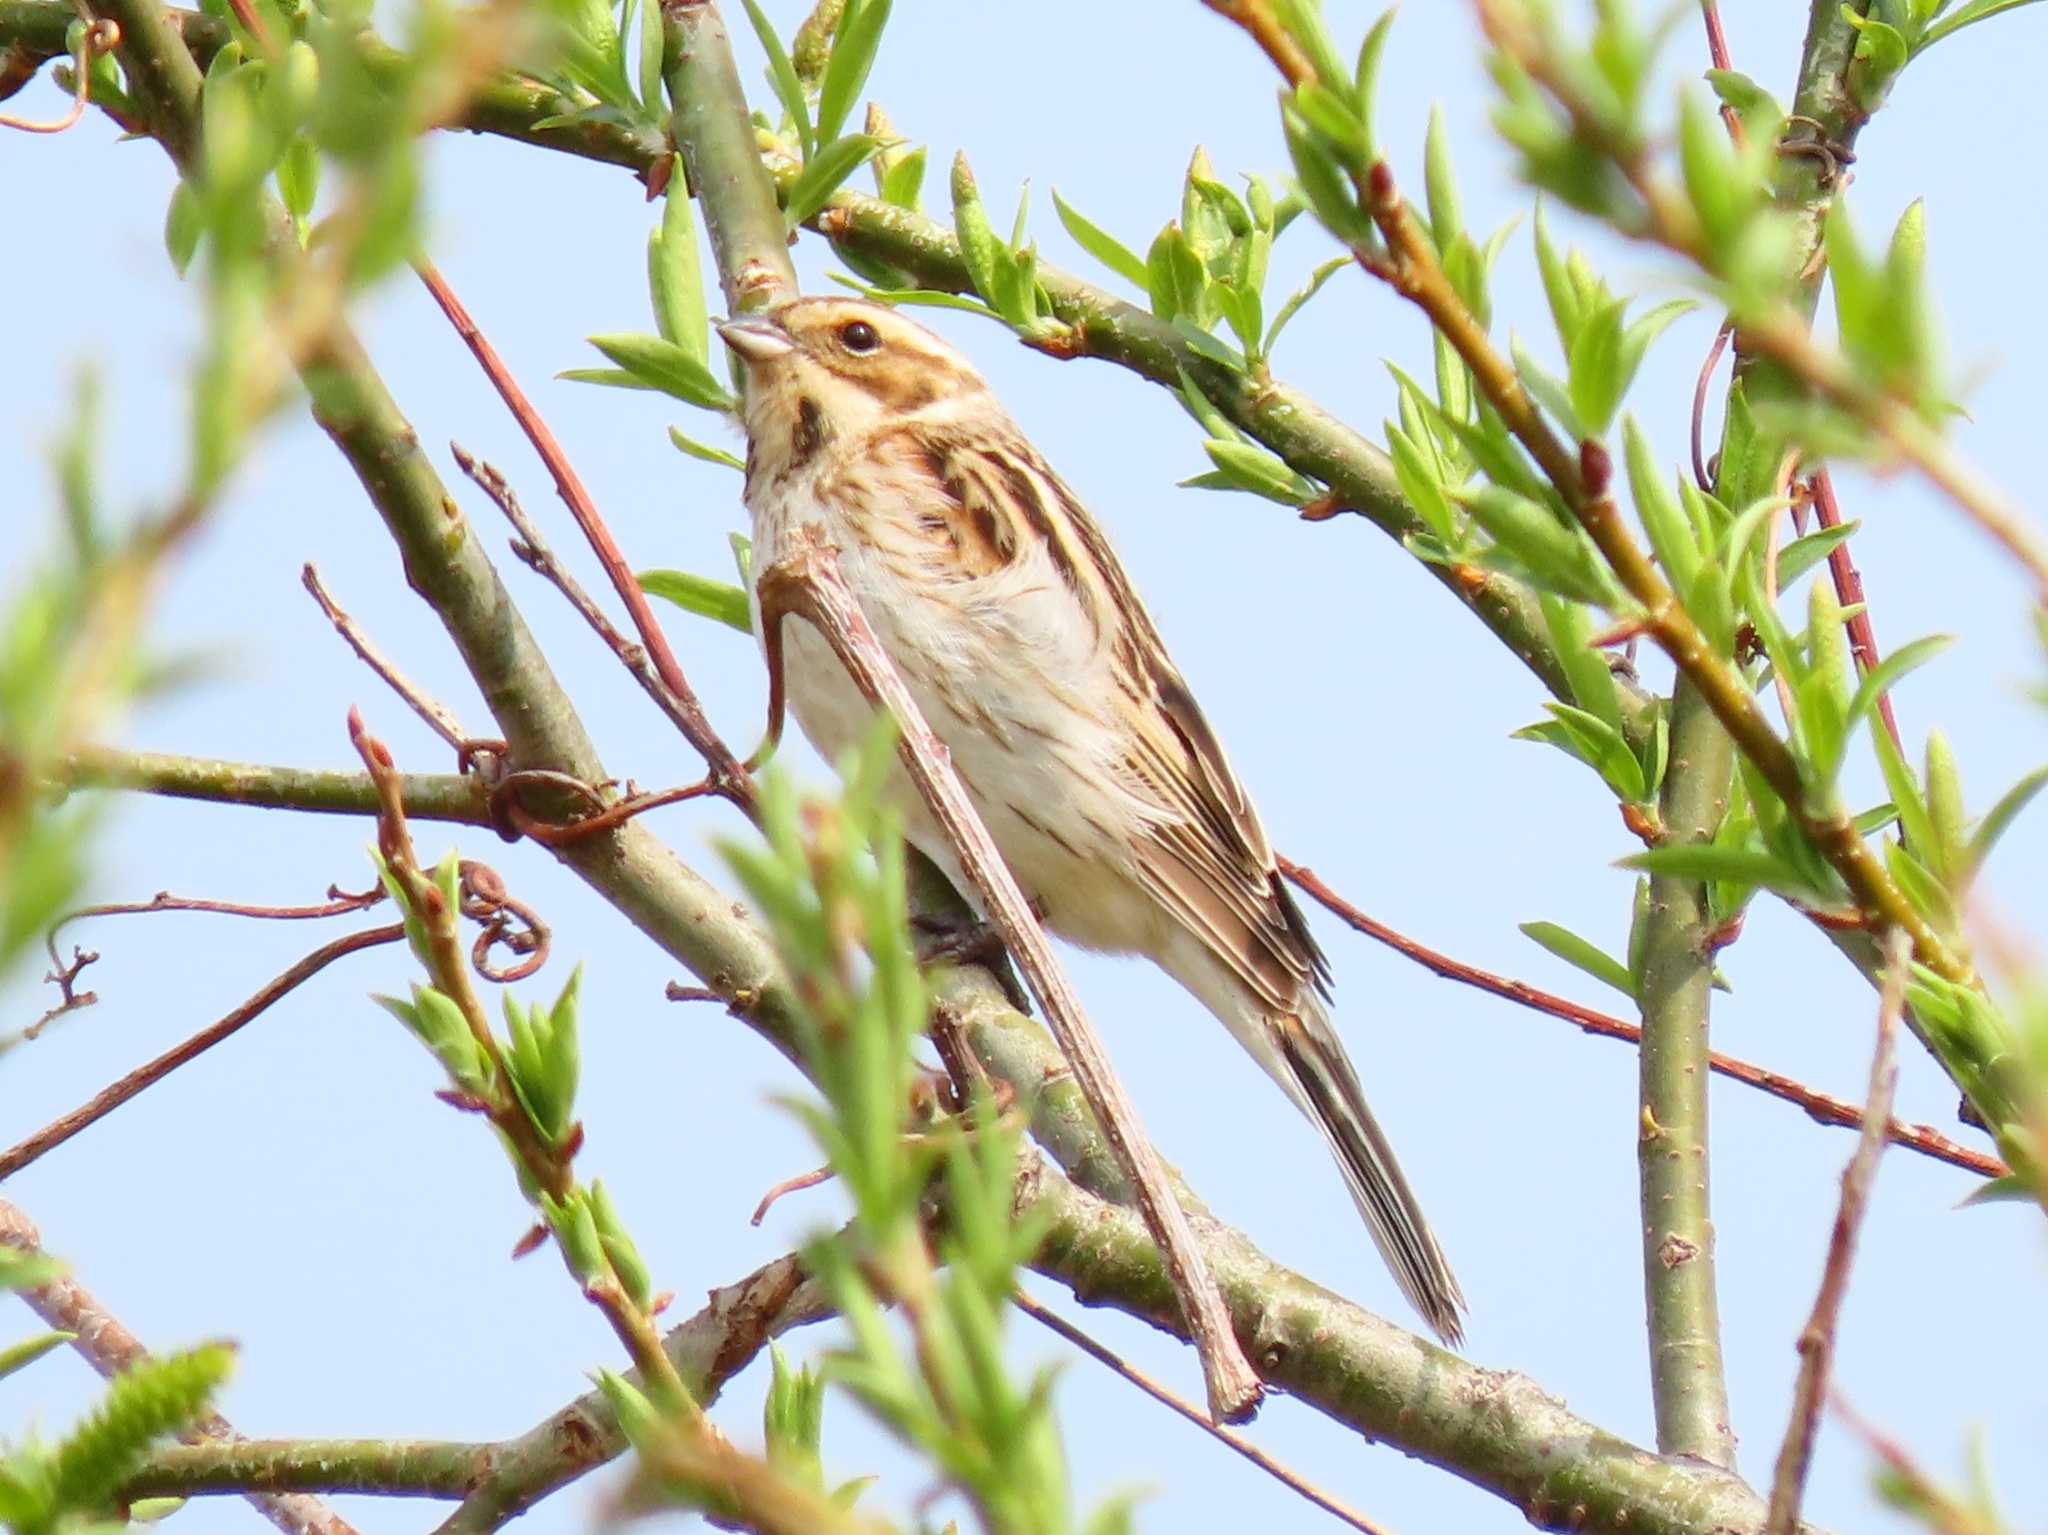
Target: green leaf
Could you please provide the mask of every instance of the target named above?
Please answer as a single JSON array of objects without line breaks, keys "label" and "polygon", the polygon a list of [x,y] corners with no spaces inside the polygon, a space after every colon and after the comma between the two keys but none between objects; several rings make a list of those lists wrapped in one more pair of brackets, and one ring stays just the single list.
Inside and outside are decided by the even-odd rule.
[{"label": "green leaf", "polygon": [[167,207],[164,235],[166,249],[175,270],[181,277],[186,273],[206,226],[206,214],[201,199],[190,183],[180,180],[174,188]]},{"label": "green leaf", "polygon": [[1905,676],[1944,651],[1954,642],[1953,636],[1935,635],[1921,638],[1896,649],[1862,677],[1848,706],[1847,723],[1852,725],[1875,708],[1878,697]]},{"label": "green leaf", "polygon": [[1968,856],[1965,802],[1956,761],[1942,731],[1930,728],[1925,743],[1924,776],[1930,820],[1936,841],[1931,846],[1914,849],[1924,864],[1945,881],[1961,871]]},{"label": "green leaf", "polygon": [[657,386],[623,369],[607,368],[578,368],[559,371],[555,376],[559,379],[603,386],[652,391],[657,391]]},{"label": "green leaf", "polygon": [[1330,258],[1313,269],[1306,281],[1290,294],[1272,320],[1260,349],[1261,355],[1269,355],[1282,331],[1294,317],[1321,289],[1335,273],[1349,265],[1351,260],[1347,254]]},{"label": "green leaf", "polygon": [[1703,883],[1714,882],[1768,888],[1799,903],[1827,902],[1834,899],[1834,893],[1817,888],[1797,867],[1764,850],[1703,844],[1674,844],[1643,851],[1619,860],[1619,866]]},{"label": "green leaf", "polygon": [[1217,470],[1233,488],[1292,506],[1305,505],[1319,494],[1318,488],[1263,447],[1235,440],[1206,439],[1203,445]]},{"label": "green leaf", "polygon": [[1193,352],[1234,373],[1243,373],[1247,366],[1245,358],[1217,337],[1199,326],[1185,314],[1173,316],[1172,326],[1179,337]]},{"label": "green leaf", "polygon": [[927,162],[926,148],[919,146],[896,159],[883,173],[878,193],[886,203],[913,211],[917,209]]},{"label": "green leaf", "polygon": [[1536,921],[1519,924],[1520,931],[1550,953],[1633,999],[1635,994],[1634,982],[1626,966],[1588,941],[1552,922]]},{"label": "green leaf", "polygon": [[997,263],[1001,247],[989,222],[965,154],[957,153],[953,163],[951,182],[955,230],[964,262],[977,294],[992,304],[996,302],[998,287]]},{"label": "green leaf", "polygon": [[296,225],[301,228],[313,209],[319,183],[320,163],[319,151],[310,135],[301,133],[295,135],[286,142],[276,172],[280,198]]},{"label": "green leaf", "polygon": [[1305,119],[1291,104],[1283,104],[1282,124],[1298,186],[1313,213],[1331,234],[1346,245],[1377,245],[1377,235],[1371,217],[1361,208],[1339,165]]},{"label": "green leaf", "polygon": [[1149,282],[1146,264],[1130,249],[1077,211],[1054,189],[1052,196],[1060,222],[1072,239],[1088,254],[1142,291],[1148,290]]},{"label": "green leaf", "polygon": [[834,35],[829,59],[820,88],[815,129],[819,140],[828,140],[837,135],[866,82],[876,54],[882,32],[890,14],[891,0],[848,0]]},{"label": "green leaf", "polygon": [[713,375],[706,364],[675,343],[656,336],[632,333],[594,335],[586,339],[610,360],[647,385],[692,404],[711,409],[730,411],[736,404],[723,384]]},{"label": "green leaf", "polygon": [[1542,367],[1523,349],[1519,336],[1510,333],[1510,355],[1523,386],[1542,409],[1549,413],[1566,435],[1576,441],[1589,435],[1582,425],[1578,409],[1567,385]]},{"label": "green leaf", "polygon": [[207,1344],[186,1351],[137,1360],[112,1380],[94,1411],[65,1437],[51,1455],[48,1473],[52,1505],[63,1510],[95,1510],[105,1507],[154,1441],[183,1431],[207,1411],[211,1397],[226,1380],[233,1366],[233,1350],[225,1344]]},{"label": "green leaf", "polygon": [[2032,0],[1967,0],[1962,4],[1933,22],[1921,33],[1914,46],[1915,53],[1921,52],[1944,38],[1965,27],[2017,8]]},{"label": "green leaf", "polygon": [[1850,84],[1860,107],[1872,111],[1882,100],[1891,83],[1902,70],[1910,57],[1910,50],[1903,34],[1885,22],[1860,14],[1847,4],[1842,4],[1839,12],[1858,32],[1854,55],[1855,67],[1850,74]]},{"label": "green leaf", "polygon": [[1965,879],[1973,878],[2001,837],[2048,781],[2048,765],[2026,774],[2003,795],[1981,821],[1970,840],[1962,872]]},{"label": "green leaf", "polygon": [[1440,104],[1432,103],[1425,143],[1424,179],[1430,231],[1439,252],[1447,253],[1463,230],[1443,113]]},{"label": "green leaf", "polygon": [[664,115],[663,89],[664,35],[659,0],[638,0],[638,88],[642,108],[658,120]]},{"label": "green leaf", "polygon": [[75,1340],[78,1335],[71,1331],[52,1330],[17,1342],[0,1349],[0,1381],[18,1372],[58,1347]]},{"label": "green leaf", "polygon": [[1613,599],[1611,581],[1596,554],[1577,531],[1563,527],[1547,507],[1493,484],[1461,490],[1456,498],[1505,550],[1524,566],[1530,578],[1558,593],[1604,607]]},{"label": "green leaf", "polygon": [[1745,119],[1756,113],[1782,118],[1783,112],[1772,95],[1747,75],[1733,70],[1711,69],[1705,71],[1705,78],[1719,100]]},{"label": "green leaf", "polygon": [[1199,331],[1203,304],[1203,294],[1209,280],[1203,267],[1178,225],[1169,222],[1154,240],[1147,257],[1147,291],[1154,314],[1168,321],[1186,315]]},{"label": "green leaf", "polygon": [[1566,355],[1570,354],[1584,317],[1584,303],[1570,275],[1566,261],[1549,239],[1542,201],[1538,200],[1533,228],[1534,245],[1543,286],[1559,339]]},{"label": "green leaf", "polygon": [[745,464],[741,458],[726,450],[694,440],[672,425],[669,429],[669,437],[675,447],[689,457],[722,465],[732,469],[744,472]]},{"label": "green leaf", "polygon": [[681,154],[673,155],[661,223],[650,235],[648,261],[654,313],[660,335],[708,367],[710,355],[708,322],[698,245],[691,206],[692,200]]},{"label": "green leaf", "polygon": [[643,591],[662,598],[691,613],[719,621],[743,634],[753,634],[748,595],[742,588],[675,569],[655,569],[638,573],[636,579]]},{"label": "green leaf", "polygon": [[843,183],[882,147],[885,141],[876,136],[862,133],[841,137],[819,147],[807,162],[786,195],[785,222],[792,232],[801,227],[820,210]]},{"label": "green leaf", "polygon": [[797,129],[804,157],[807,161],[814,150],[817,140],[803,86],[787,53],[773,27],[755,0],[741,0],[769,62],[769,79],[777,97]]},{"label": "green leaf", "polygon": [[1831,552],[1861,528],[1861,521],[1850,521],[1828,528],[1819,528],[1788,543],[1780,550],[1778,558],[1778,578],[1781,589],[1789,587],[1810,569],[1830,556]]},{"label": "green leaf", "polygon": [[1567,377],[1576,419],[1582,424],[1582,435],[1596,437],[1605,435],[1626,383],[1622,371],[1622,319],[1627,302],[1618,299],[1599,306],[1582,325],[1568,355]]},{"label": "green leaf", "polygon": [[1670,488],[1647,437],[1632,416],[1623,421],[1624,457],[1633,503],[1659,562],[1675,590],[1684,594],[1692,588],[1700,565],[1700,554],[1693,527]]},{"label": "green leaf", "polygon": [[1003,318],[993,308],[978,299],[935,290],[876,288],[841,273],[829,273],[830,277],[873,301],[890,305],[955,309],[993,319]]}]

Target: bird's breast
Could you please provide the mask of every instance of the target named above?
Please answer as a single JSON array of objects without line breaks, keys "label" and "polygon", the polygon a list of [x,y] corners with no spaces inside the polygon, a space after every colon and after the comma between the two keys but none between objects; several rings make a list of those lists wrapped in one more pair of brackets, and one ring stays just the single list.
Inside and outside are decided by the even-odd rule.
[{"label": "bird's breast", "polygon": [[[1091,623],[1043,551],[1025,551],[1001,571],[969,579],[948,579],[929,568],[928,543],[868,516],[852,527],[843,511],[819,500],[783,497],[766,517],[755,507],[754,572],[770,569],[796,527],[815,524],[836,548],[841,571],[1017,877],[1053,929],[1092,947],[1151,950],[1156,939],[1153,903],[1132,899],[1132,843],[1148,811],[1129,786],[1129,743],[1118,679]],[[832,761],[861,742],[873,714],[821,634],[801,618],[784,621],[783,676],[790,710],[820,754]],[[900,767],[889,788],[913,842],[955,876],[958,864]]]}]

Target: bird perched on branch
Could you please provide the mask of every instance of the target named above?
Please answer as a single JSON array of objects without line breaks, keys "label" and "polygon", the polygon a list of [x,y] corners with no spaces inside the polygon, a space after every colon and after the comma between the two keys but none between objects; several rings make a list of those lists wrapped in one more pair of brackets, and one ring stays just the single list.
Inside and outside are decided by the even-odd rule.
[{"label": "bird perched on branch", "polygon": [[[1377,1245],[1406,1297],[1445,1341],[1457,1342],[1464,1298],[1376,1121],[1326,1011],[1327,966],[1281,877],[1256,812],[1102,533],[958,351],[900,313],[862,299],[802,297],[719,329],[746,369],[747,490],[757,579],[794,528],[820,525],[869,621],[940,739],[1009,867],[1050,931],[1088,948],[1147,955],[1205,1004],[1323,1133]],[[781,644],[786,699],[808,738],[830,760],[860,741],[873,712],[820,635],[797,623]],[[894,792],[910,840],[967,891],[954,851],[899,768]]]}]

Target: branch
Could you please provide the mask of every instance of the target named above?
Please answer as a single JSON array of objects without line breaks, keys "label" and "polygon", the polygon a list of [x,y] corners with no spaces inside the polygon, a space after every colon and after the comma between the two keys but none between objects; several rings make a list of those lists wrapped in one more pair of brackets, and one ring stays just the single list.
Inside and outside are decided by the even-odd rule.
[{"label": "branch", "polygon": [[825,638],[866,700],[892,714],[899,728],[899,751],[912,780],[952,847],[1048,1020],[1160,1248],[1202,1362],[1212,1416],[1218,1423],[1239,1421],[1255,1414],[1263,1389],[1239,1348],[1162,1164],[1030,907],[954,772],[947,755],[863,614],[819,528],[806,524],[785,537],[781,558],[759,577],[760,622],[770,678],[770,741],[779,732],[783,686],[781,628],[786,612],[805,617]]},{"label": "branch", "polygon": [[[1351,927],[1438,975],[1565,1021],[1591,1035],[1637,1044],[1643,1035],[1640,1027],[1517,980],[1495,975],[1420,944],[1367,915],[1332,891],[1312,870],[1280,856],[1277,865],[1291,881]],[[1856,1129],[1866,1124],[1867,1109],[1740,1059],[1713,1051],[1707,1058],[1709,1070],[1797,1105],[1820,1124]],[[2007,1177],[2011,1170],[1999,1159],[1958,1144],[1927,1125],[1887,1120],[1886,1135],[1892,1143],[1987,1178]]]},{"label": "branch", "polygon": [[[1268,1380],[1350,1428],[1446,1469],[1511,1504],[1539,1527],[1657,1535],[1761,1535],[1764,1504],[1738,1477],[1717,1468],[1651,1454],[1574,1414],[1523,1376],[1479,1368],[1373,1315],[1264,1257],[1241,1233],[1202,1218],[1198,1234],[1241,1335],[1253,1340]],[[1019,1169],[1018,1213],[1045,1223],[1045,1237],[1031,1266],[1091,1305],[1109,1305],[1184,1337],[1179,1305],[1142,1221],[1131,1211],[1096,1198],[1032,1156]],[[436,1535],[487,1535],[540,1497],[625,1449],[595,1392],[516,1439],[489,1448],[499,1465]],[[785,1290],[795,1260],[786,1257],[727,1291],[666,1341],[679,1370],[709,1400],[712,1377],[693,1374],[707,1359],[721,1380],[777,1332],[824,1314],[808,1284]]]},{"label": "branch", "polygon": [[[139,1340],[77,1283],[63,1276],[18,1292],[29,1308],[51,1328],[72,1334],[70,1344],[104,1379],[113,1377],[149,1355]],[[247,1500],[284,1535],[358,1535],[353,1526],[313,1497],[252,1492]],[[24,1212],[9,1202],[0,1199],[0,1243],[30,1254],[42,1252],[40,1234]],[[238,1437],[230,1424],[218,1414],[209,1414],[188,1430],[187,1441],[231,1443]]]},{"label": "branch", "polygon": [[[1721,1344],[1709,1190],[1708,1109],[1709,1015],[1715,957],[1707,887],[1694,879],[1653,874],[1641,948],[1638,1154],[1642,1249],[1652,1386],[1659,1449],[1733,1467],[1734,1446]],[[1669,766],[1658,802],[1667,845],[1710,842],[1726,812],[1734,763],[1734,746],[1695,688],[1682,679],[1674,692]]]},{"label": "branch", "polygon": [[8,1178],[141,1093],[145,1089],[236,1032],[337,959],[360,950],[403,939],[403,925],[393,924],[346,934],[309,953],[222,1018],[117,1080],[79,1107],[62,1115],[0,1155],[0,1182]]},{"label": "branch", "polygon": [[1012,1297],[1012,1305],[1070,1344],[1239,1455],[1309,1502],[1365,1535],[1386,1535],[1385,1530],[1270,1455],[1240,1432],[1213,1422],[1200,1409],[1128,1363],[1109,1348],[1019,1288]]},{"label": "branch", "polygon": [[[1732,1472],[1642,1450],[1570,1412],[1524,1376],[1476,1367],[1273,1263],[1235,1231],[1205,1219],[1199,1224],[1204,1250],[1241,1335],[1252,1343],[1264,1379],[1331,1417],[1501,1497],[1538,1527],[1651,1535],[1754,1535],[1764,1524],[1763,1502]],[[1047,1222],[1047,1235],[1032,1267],[1066,1286],[1084,1303],[1111,1305],[1184,1337],[1177,1303],[1141,1222],[1127,1209],[1106,1204],[1034,1160],[1020,1180],[1020,1213]]]},{"label": "branch", "polygon": [[762,309],[797,291],[796,275],[787,250],[789,237],[766,169],[718,7],[709,0],[662,0],[666,80],[673,105],[672,135],[684,158],[691,191],[697,196],[731,315]]},{"label": "branch", "polygon": [[1766,1528],[1769,1535],[1789,1535],[1797,1523],[1822,1406],[1826,1398],[1835,1349],[1835,1335],[1858,1236],[1885,1143],[1881,1126],[1890,1109],[1896,1082],[1894,1047],[1907,979],[1906,948],[1896,935],[1887,944],[1884,989],[1879,1009],[1868,1096],[1869,1111],[1859,1144],[1841,1177],[1841,1194],[1820,1285],[1810,1317],[1797,1342],[1802,1364],[1795,1387],[1791,1418],[1775,1467]]},{"label": "branch", "polygon": [[[662,690],[655,697],[677,728],[706,761],[710,789],[744,808],[751,800],[745,772],[709,724],[630,567],[561,446],[490,343],[434,265],[422,255],[413,262],[420,279],[471,352],[553,478],[558,491],[625,606]],[[456,449],[457,463],[491,495],[517,527],[521,520],[512,503],[497,496],[490,484],[478,478],[467,455]],[[541,547],[529,533],[529,546]],[[558,583],[567,576],[557,568]]]},{"label": "branch", "polygon": [[[446,1535],[481,1535],[509,1522],[542,1498],[624,1452],[628,1445],[601,1393],[593,1390],[519,1436],[495,1442],[360,1440],[241,1441],[158,1451],[126,1484],[123,1495],[134,1498],[232,1492],[307,1490],[460,1500],[440,1529]],[[706,1406],[775,1336],[831,1315],[821,1293],[806,1279],[799,1260],[792,1254],[773,1261],[732,1285],[711,1291],[704,1308],[666,1333],[661,1347],[692,1392]]]},{"label": "branch", "polygon": [[[222,804],[334,814],[375,815],[378,795],[367,774],[317,769],[302,769],[89,745],[70,753],[63,779],[69,787],[122,789]],[[408,818],[492,826],[486,789],[471,775],[403,774],[398,779]]]}]

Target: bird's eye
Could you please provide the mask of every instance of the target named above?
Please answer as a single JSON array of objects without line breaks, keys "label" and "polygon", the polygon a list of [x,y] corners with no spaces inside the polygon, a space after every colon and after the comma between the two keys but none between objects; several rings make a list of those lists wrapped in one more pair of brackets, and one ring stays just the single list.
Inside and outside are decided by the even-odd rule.
[{"label": "bird's eye", "polygon": [[840,327],[839,338],[848,351],[858,354],[874,352],[880,346],[880,337],[872,325],[865,321],[853,320]]}]

